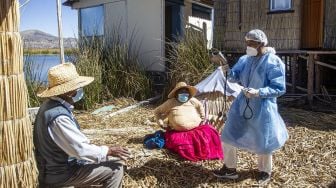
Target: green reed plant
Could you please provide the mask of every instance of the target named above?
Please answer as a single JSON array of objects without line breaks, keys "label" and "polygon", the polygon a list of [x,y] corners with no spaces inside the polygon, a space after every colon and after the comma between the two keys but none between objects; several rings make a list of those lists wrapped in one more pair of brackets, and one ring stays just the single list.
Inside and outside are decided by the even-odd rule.
[{"label": "green reed plant", "polygon": [[148,98],[151,92],[151,82],[141,64],[139,56],[140,56],[139,49],[141,47],[141,43],[138,43],[135,39],[134,31],[129,40],[125,42],[123,38],[119,34],[115,33],[109,36],[112,36],[106,44],[104,48],[103,59],[104,72],[103,81],[104,85],[106,86],[109,93],[112,97],[130,97],[134,98],[138,100],[142,100]]},{"label": "green reed plant", "polygon": [[42,74],[42,72],[39,72],[35,73],[34,70],[43,70],[43,66],[46,66],[42,63],[43,64],[34,64],[33,59],[30,54],[25,54],[24,61],[24,70],[26,83],[28,94],[28,106],[31,107],[37,107],[41,105],[42,99],[37,96],[37,95],[40,91],[44,90],[46,86],[45,86],[41,80]]},{"label": "green reed plant", "polygon": [[97,37],[93,37],[91,38],[82,38],[78,43],[78,49],[73,51],[73,55],[69,56],[72,62],[76,65],[77,71],[80,73],[78,74],[87,76],[94,77],[94,81],[89,85],[84,88],[85,95],[83,100],[77,106],[84,109],[89,109],[93,108],[97,104],[103,102],[103,97],[102,97],[104,89],[102,82],[102,78],[103,66],[101,61],[102,57],[104,42],[101,38]]},{"label": "green reed plant", "polygon": [[139,49],[142,45],[136,42],[133,33],[129,40],[125,41],[120,34],[121,32],[114,31],[108,34],[105,34],[106,38],[100,37],[82,37],[79,42],[78,50],[72,55],[72,60],[76,65],[79,74],[89,76],[93,76],[96,80],[91,84],[84,88],[85,97],[81,105],[84,109],[91,109],[98,103],[118,97],[131,97],[140,100],[148,98],[151,92],[151,83],[144,70],[139,59]]},{"label": "green reed plant", "polygon": [[190,28],[186,28],[183,35],[178,42],[168,42],[169,49],[168,54],[167,61],[169,65],[169,77],[168,75],[169,83],[166,89],[166,93],[170,90],[175,86],[177,82],[184,81],[191,85],[195,85],[205,78],[214,71],[215,67],[210,61],[210,56],[207,47],[207,43],[206,38],[202,32],[197,31]]}]

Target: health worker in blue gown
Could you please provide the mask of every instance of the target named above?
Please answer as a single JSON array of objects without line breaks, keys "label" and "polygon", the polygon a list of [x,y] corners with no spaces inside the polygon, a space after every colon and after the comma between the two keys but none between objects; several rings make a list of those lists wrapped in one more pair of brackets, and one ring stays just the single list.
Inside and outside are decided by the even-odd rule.
[{"label": "health worker in blue gown", "polygon": [[260,30],[256,29],[246,33],[245,40],[247,46],[245,55],[241,57],[231,70],[227,67],[228,81],[241,84],[244,88],[233,103],[227,115],[227,120],[222,135],[222,139],[225,157],[223,167],[219,170],[214,171],[214,175],[221,178],[235,179],[239,177],[236,171],[237,165],[237,157],[236,150],[239,148],[257,154],[258,158],[258,170],[257,181],[261,184],[266,184],[270,181],[272,168],[272,153],[282,147],[288,138],[287,130],[283,120],[278,112],[277,99],[286,92],[285,70],[285,66],[281,59],[275,54],[275,50],[271,47],[267,47],[268,41],[265,33]]}]

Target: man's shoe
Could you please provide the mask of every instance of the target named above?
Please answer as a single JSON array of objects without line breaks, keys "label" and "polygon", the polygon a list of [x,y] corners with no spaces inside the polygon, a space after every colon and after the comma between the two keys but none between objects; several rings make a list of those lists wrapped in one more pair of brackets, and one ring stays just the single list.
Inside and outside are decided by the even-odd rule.
[{"label": "man's shoe", "polygon": [[238,177],[238,172],[237,174],[236,169],[232,169],[228,168],[224,165],[220,170],[217,170],[213,171],[213,175],[219,178],[232,179],[237,179]]},{"label": "man's shoe", "polygon": [[262,172],[259,172],[257,177],[257,181],[259,185],[259,186],[263,186],[267,185],[271,178],[271,175],[269,173],[261,171]]}]

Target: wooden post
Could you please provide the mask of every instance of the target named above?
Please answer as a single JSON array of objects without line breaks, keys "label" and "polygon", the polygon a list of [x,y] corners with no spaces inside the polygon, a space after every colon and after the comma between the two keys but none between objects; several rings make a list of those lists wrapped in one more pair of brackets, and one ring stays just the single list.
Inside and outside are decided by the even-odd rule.
[{"label": "wooden post", "polygon": [[286,67],[285,69],[287,73],[289,65],[288,57],[290,56],[286,55],[285,54],[284,59],[286,63],[285,62]]},{"label": "wooden post", "polygon": [[297,55],[294,55],[294,57],[292,57],[291,66],[291,77],[292,89],[292,93],[295,93],[296,87],[296,68],[298,59]]},{"label": "wooden post", "polygon": [[207,24],[204,22],[203,21],[202,28],[204,33],[205,39],[208,43],[207,38]]},{"label": "wooden post", "polygon": [[56,0],[57,8],[57,13],[58,29],[59,44],[60,52],[60,57],[61,63],[64,63],[65,62],[64,55],[64,48],[63,41],[62,24],[62,17],[61,6],[61,2],[60,0]]},{"label": "wooden post", "polygon": [[311,105],[313,100],[314,86],[314,54],[309,54],[307,67],[308,71],[308,78],[307,85],[308,93],[307,91],[308,96],[308,100]]},{"label": "wooden post", "polygon": [[299,83],[299,85],[303,83],[302,82],[303,76],[302,77],[303,73],[303,63],[298,61],[300,60],[298,58],[297,62],[298,68],[298,76],[297,83]]},{"label": "wooden post", "polygon": [[[320,93],[321,91],[321,80],[320,67],[321,69],[320,65],[316,64],[315,65],[315,93]],[[319,59],[318,55],[316,55],[315,58],[315,60],[318,60]]]}]

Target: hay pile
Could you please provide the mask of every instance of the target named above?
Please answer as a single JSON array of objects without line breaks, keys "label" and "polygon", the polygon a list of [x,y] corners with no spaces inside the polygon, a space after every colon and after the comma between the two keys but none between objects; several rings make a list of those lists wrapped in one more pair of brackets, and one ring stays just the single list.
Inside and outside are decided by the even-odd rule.
[{"label": "hay pile", "polygon": [[[241,177],[235,181],[217,179],[211,175],[211,170],[221,167],[222,161],[208,161],[196,163],[181,160],[179,157],[165,150],[145,150],[142,145],[142,140],[145,134],[151,133],[160,128],[155,125],[148,123],[151,119],[153,115],[153,106],[147,106],[113,117],[108,121],[103,121],[99,118],[94,118],[88,114],[80,114],[77,116],[81,125],[87,129],[83,129],[95,144],[121,145],[129,148],[133,154],[133,158],[126,162],[128,167],[123,182],[124,187],[213,187],[252,186],[256,183],[255,179],[257,166],[256,161],[256,156],[247,152],[241,151],[239,153],[238,169]],[[291,108],[283,108],[282,114],[288,126],[290,138],[284,147],[274,155],[274,163],[273,178],[269,185],[271,187],[320,187],[335,186],[336,170],[336,124],[336,114],[314,113]]]}]

